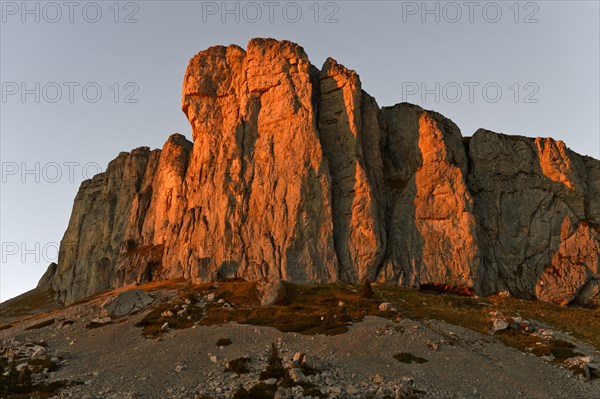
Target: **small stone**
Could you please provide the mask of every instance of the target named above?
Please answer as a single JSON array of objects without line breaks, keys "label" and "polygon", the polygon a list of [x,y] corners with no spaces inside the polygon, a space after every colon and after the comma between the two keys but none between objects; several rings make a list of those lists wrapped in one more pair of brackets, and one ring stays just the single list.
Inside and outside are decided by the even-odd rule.
[{"label": "small stone", "polygon": [[287,298],[287,293],[284,283],[279,279],[264,279],[259,281],[257,285],[261,306],[269,306],[282,304],[286,302]]},{"label": "small stone", "polygon": [[293,368],[289,371],[289,375],[292,380],[297,383],[306,382],[307,380],[306,376],[303,374],[301,370],[294,368]]},{"label": "small stone", "polygon": [[274,396],[274,399],[291,399],[293,398],[291,389],[282,387],[278,387],[278,388]]},{"label": "small stone", "polygon": [[162,325],[161,330],[162,331],[168,331],[170,327],[169,328],[169,324],[170,323],[166,322]]},{"label": "small stone", "polygon": [[432,351],[437,352],[439,349],[439,344],[435,342],[428,342],[427,345]]},{"label": "small stone", "polygon": [[293,361],[298,364],[301,364],[302,360],[303,360],[305,355],[304,354],[300,352],[296,352],[293,356]]},{"label": "small stone", "polygon": [[346,388],[346,393],[353,395],[358,393],[358,389],[355,387],[351,385]]},{"label": "small stone", "polygon": [[92,320],[93,323],[100,324],[106,324],[110,322],[111,320],[111,318],[109,317],[97,317]]},{"label": "small stone", "polygon": [[392,311],[396,310],[392,302],[384,302],[379,305],[379,310],[382,311]]},{"label": "small stone", "polygon": [[493,326],[493,331],[495,332],[507,329],[509,327],[509,323],[506,320],[502,319],[494,319],[492,320]]},{"label": "small stone", "polygon": [[33,348],[33,352],[31,356],[31,360],[38,360],[36,359],[44,360],[48,358],[47,352],[45,348],[42,346],[34,346]]},{"label": "small stone", "polygon": [[27,363],[23,363],[16,366],[16,371],[21,372],[24,368],[28,367],[28,364]]},{"label": "small stone", "polygon": [[211,355],[210,357],[210,361],[213,363],[217,363],[218,359],[216,355]]},{"label": "small stone", "polygon": [[161,314],[162,317],[173,317],[173,315],[174,315],[172,311],[168,310],[167,311],[163,311]]}]

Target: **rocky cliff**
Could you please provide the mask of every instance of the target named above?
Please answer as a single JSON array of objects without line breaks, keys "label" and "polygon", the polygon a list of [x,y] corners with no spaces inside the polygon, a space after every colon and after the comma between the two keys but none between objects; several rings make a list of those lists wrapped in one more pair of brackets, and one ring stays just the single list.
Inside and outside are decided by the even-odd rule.
[{"label": "rocky cliff", "polygon": [[559,140],[502,135],[481,129],[469,138],[463,138],[458,127],[442,115],[405,103],[382,108],[362,88],[357,74],[329,58],[319,71],[300,46],[286,41],[252,39],[245,50],[237,46],[215,46],[191,58],[183,82],[182,107],[191,124],[194,144],[179,134],[172,135],[160,151],[143,147],[119,155],[102,174],[82,183],[59,253],[58,264],[50,267],[40,284],[54,289],[67,304],[100,290],[153,280],[181,277],[197,283],[235,277],[251,280],[278,279],[300,283],[369,280],[391,285],[457,287],[481,295],[500,292],[564,304],[574,301],[589,303],[598,300],[600,271],[600,161],[573,153]]}]

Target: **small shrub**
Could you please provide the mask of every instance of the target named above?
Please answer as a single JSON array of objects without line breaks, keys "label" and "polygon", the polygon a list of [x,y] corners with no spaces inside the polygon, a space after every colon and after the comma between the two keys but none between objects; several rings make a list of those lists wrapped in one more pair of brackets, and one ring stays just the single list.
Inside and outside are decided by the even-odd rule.
[{"label": "small shrub", "polygon": [[429,360],[419,357],[407,352],[401,352],[393,356],[394,358],[400,362],[410,364],[410,363],[414,363],[421,364],[426,362]]},{"label": "small shrub", "polygon": [[277,385],[271,385],[263,383],[258,384],[253,386],[249,391],[242,387],[239,388],[234,394],[232,398],[235,399],[273,399],[275,395],[277,389]]},{"label": "small shrub", "polygon": [[328,397],[327,395],[323,393],[317,388],[309,388],[303,390],[303,396],[306,397],[310,397],[319,398],[323,399]]},{"label": "small shrub", "polygon": [[309,376],[315,375],[321,373],[321,370],[316,369],[305,363],[303,363],[300,367],[300,369],[304,375]]},{"label": "small shrub", "polygon": [[232,398],[233,399],[247,399],[248,397],[248,391],[243,387],[241,387],[237,389]]},{"label": "small shrub", "polygon": [[273,384],[273,385],[262,383],[258,383],[260,384],[255,385],[249,390],[246,399],[273,399],[277,390],[277,385]]},{"label": "small shrub", "polygon": [[553,362],[560,363],[569,358],[582,355],[581,353],[574,350],[575,345],[569,342],[562,340],[554,340],[545,345],[534,348],[531,352],[537,356],[551,356],[554,358]]},{"label": "small shrub", "polygon": [[366,299],[372,299],[375,295],[375,294],[372,288],[371,284],[368,279],[365,279],[362,286],[361,292],[361,296]]},{"label": "small shrub", "polygon": [[265,380],[269,379],[274,378],[278,380],[288,376],[283,364],[282,360],[274,343],[273,342],[270,356],[267,362],[267,365],[265,369],[260,375],[260,380]]},{"label": "small shrub", "polygon": [[252,360],[251,359],[247,357],[241,357],[228,362],[227,366],[225,371],[232,372],[234,372],[239,375],[240,374],[244,374],[249,373],[248,363]]},{"label": "small shrub", "polygon": [[33,369],[32,371],[37,374],[43,372],[44,369],[48,369],[49,373],[58,369],[58,364],[49,359],[36,359],[34,360],[30,360],[28,364]]},{"label": "small shrub", "polygon": [[32,374],[29,368],[27,367],[26,367],[21,371],[19,383],[24,390],[30,391],[32,387]]}]

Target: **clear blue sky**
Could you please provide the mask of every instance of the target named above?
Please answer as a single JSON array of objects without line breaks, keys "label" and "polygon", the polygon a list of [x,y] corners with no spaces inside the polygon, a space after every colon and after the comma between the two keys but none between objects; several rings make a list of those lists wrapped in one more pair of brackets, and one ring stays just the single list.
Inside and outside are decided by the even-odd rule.
[{"label": "clear blue sky", "polygon": [[161,147],[170,133],[179,132],[190,138],[190,127],[180,108],[181,81],[190,56],[212,45],[234,43],[244,47],[251,37],[269,37],[292,40],[302,45],[317,68],[329,55],[360,74],[364,89],[376,98],[381,107],[406,100],[442,113],[456,122],[466,137],[481,127],[503,133],[562,138],[575,152],[600,157],[599,95],[599,1],[477,2],[415,2],[389,1],[229,2],[224,10],[221,1],[120,1],[76,2],[66,7],[63,2],[3,1],[0,41],[2,96],[0,121],[2,173],[1,217],[2,262],[0,272],[0,301],[8,299],[34,287],[50,261],[56,260],[56,245],[62,238],[80,181],[102,169],[120,152],[140,146]]}]

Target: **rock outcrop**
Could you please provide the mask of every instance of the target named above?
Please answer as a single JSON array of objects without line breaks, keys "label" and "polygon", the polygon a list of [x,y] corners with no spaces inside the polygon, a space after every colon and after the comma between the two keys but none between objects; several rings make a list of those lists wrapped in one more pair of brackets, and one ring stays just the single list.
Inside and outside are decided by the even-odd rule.
[{"label": "rock outcrop", "polygon": [[193,144],[178,134],[171,135],[161,151],[144,147],[119,155],[104,172],[82,183],[59,253],[58,265],[52,265],[39,285],[54,289],[66,304],[98,291],[134,283],[182,277],[196,283],[236,277],[256,281],[286,281],[302,283],[375,281],[394,285],[455,287],[482,295],[505,291],[522,298],[536,298],[561,304],[573,302],[590,303],[598,300],[600,269],[600,161],[573,153],[560,141],[509,136],[482,130],[465,139],[456,125],[442,115],[407,103],[381,108],[362,88],[357,74],[329,58],[320,70],[311,65],[303,49],[292,42],[253,38],[245,50],[237,46],[215,46],[201,52],[190,60],[183,83],[182,107],[192,126]]}]

